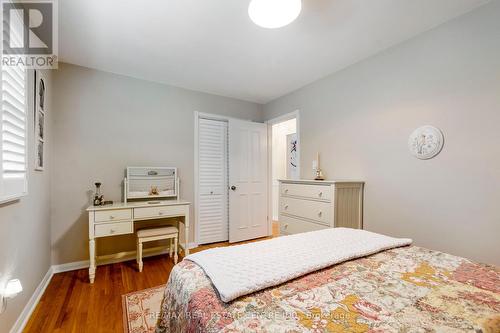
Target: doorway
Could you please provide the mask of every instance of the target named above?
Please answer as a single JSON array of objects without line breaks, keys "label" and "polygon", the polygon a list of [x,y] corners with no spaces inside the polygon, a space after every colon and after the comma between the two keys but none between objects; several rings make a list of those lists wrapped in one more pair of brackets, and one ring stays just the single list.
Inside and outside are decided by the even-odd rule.
[{"label": "doorway", "polygon": [[270,207],[273,222],[278,221],[279,209],[279,179],[300,179],[300,148],[299,125],[299,111],[297,111],[268,121],[269,128],[268,130],[270,138],[270,173],[271,183],[270,194],[271,200]]}]

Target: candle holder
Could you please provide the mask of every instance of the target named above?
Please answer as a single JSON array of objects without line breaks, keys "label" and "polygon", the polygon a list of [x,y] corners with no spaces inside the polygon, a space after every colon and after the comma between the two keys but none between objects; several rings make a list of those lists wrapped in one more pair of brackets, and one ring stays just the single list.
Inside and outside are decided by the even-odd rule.
[{"label": "candle holder", "polygon": [[325,180],[324,176],[321,169],[318,168],[316,172],[316,178],[315,176],[314,180],[321,180],[319,181]]},{"label": "candle holder", "polygon": [[317,163],[316,174],[314,180],[318,180],[320,181],[325,180],[325,178],[321,169],[320,164],[320,156],[318,152],[317,154]]},{"label": "candle holder", "polygon": [[96,182],[95,185],[95,191],[93,203],[94,206],[99,206],[103,205],[104,199],[103,195],[101,193],[101,184],[100,182]]}]

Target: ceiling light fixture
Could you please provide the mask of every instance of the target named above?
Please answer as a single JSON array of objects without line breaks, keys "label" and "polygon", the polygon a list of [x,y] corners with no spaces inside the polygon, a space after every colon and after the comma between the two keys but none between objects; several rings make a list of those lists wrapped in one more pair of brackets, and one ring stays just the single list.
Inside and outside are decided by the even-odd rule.
[{"label": "ceiling light fixture", "polygon": [[252,0],[249,5],[248,13],[252,21],[257,25],[266,28],[279,28],[287,25],[294,21],[300,14],[302,7],[301,0]]}]

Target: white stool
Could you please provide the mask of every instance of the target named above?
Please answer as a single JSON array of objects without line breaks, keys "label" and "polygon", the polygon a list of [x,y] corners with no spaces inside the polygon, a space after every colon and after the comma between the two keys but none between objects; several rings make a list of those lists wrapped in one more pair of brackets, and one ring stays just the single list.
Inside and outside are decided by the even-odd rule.
[{"label": "white stool", "polygon": [[[171,226],[166,227],[152,228],[142,229],[137,231],[137,262],[140,272],[142,272],[143,266],[142,256],[143,248],[143,243],[148,242],[160,240],[169,239],[170,240],[169,249],[169,254],[171,258],[174,251],[174,263],[177,264],[178,258],[178,228]],[[172,240],[174,240],[174,245],[172,249]]]}]

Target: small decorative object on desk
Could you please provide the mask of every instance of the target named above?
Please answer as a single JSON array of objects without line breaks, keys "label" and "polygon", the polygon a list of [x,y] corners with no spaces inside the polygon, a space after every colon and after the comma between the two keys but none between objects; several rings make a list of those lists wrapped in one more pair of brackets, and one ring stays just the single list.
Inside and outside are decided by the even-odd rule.
[{"label": "small decorative object on desk", "polygon": [[103,196],[101,193],[101,184],[100,182],[96,182],[95,184],[96,190],[95,188],[95,193],[93,203],[94,206],[100,206],[103,204],[104,200]]},{"label": "small decorative object on desk", "polygon": [[159,195],[158,187],[156,186],[151,186],[151,188],[149,192],[150,197],[152,195]]},{"label": "small decorative object on desk", "polygon": [[320,156],[318,152],[317,155],[317,161],[316,174],[314,179],[317,180],[323,180],[325,179],[322,171],[320,165]]},{"label": "small decorative object on desk", "polygon": [[96,186],[94,198],[93,203],[94,206],[98,206],[111,205],[113,204],[113,201],[110,200],[106,201],[105,202],[104,197],[101,193],[101,184],[102,183],[99,182],[95,183],[95,187]]}]

